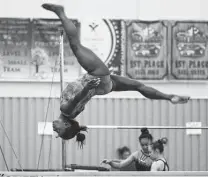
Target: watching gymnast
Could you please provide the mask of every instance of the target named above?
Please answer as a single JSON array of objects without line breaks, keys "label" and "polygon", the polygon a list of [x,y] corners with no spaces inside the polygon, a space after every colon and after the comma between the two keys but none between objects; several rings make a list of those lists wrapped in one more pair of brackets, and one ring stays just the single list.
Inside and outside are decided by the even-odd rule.
[{"label": "watching gymnast", "polygon": [[150,171],[152,163],[153,162],[151,158],[150,157],[149,145],[151,145],[153,140],[153,138],[151,134],[149,132],[147,128],[143,128],[142,130],[141,128],[141,134],[139,137],[139,143],[141,147],[141,150],[139,150],[130,155],[128,158],[119,162],[115,162],[114,160],[108,160],[106,159],[102,161],[102,163],[109,164],[111,167],[119,169],[123,168],[127,166],[133,162],[135,163],[136,170],[139,171]]},{"label": "watching gymnast", "polygon": [[167,138],[164,138],[160,139],[152,143],[153,144],[149,147],[152,149],[148,150],[152,153],[150,153],[150,157],[153,161],[151,168],[151,171],[169,171],[169,166],[166,159],[165,160],[164,153],[164,144],[167,144],[168,140]]}]

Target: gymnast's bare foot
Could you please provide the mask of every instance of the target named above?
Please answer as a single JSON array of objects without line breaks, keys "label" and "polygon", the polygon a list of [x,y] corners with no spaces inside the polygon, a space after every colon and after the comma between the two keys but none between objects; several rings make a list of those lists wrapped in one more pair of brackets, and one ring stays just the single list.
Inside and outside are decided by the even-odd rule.
[{"label": "gymnast's bare foot", "polygon": [[49,3],[46,3],[42,4],[42,7],[47,10],[51,11],[57,14],[59,14],[64,11],[64,7],[60,5],[53,4]]},{"label": "gymnast's bare foot", "polygon": [[170,101],[174,104],[183,104],[188,102],[190,98],[191,97],[185,96],[180,96],[174,95],[171,99]]}]

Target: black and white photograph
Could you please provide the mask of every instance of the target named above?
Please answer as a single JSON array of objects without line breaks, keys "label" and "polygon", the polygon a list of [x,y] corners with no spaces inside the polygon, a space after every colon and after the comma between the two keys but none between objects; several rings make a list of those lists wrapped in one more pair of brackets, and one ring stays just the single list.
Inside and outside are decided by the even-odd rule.
[{"label": "black and white photograph", "polygon": [[0,5],[0,177],[134,177],[208,177],[208,6],[208,0],[1,0]]}]

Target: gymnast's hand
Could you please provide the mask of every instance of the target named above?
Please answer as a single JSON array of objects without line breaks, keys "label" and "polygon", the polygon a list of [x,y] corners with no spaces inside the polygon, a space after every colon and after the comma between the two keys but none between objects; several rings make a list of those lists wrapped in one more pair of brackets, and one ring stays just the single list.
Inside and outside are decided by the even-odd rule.
[{"label": "gymnast's hand", "polygon": [[102,163],[106,164],[110,164],[111,160],[104,159],[101,163],[102,165]]},{"label": "gymnast's hand", "polygon": [[93,79],[89,81],[88,82],[86,86],[86,88],[90,90],[97,87],[100,83],[100,78],[95,78],[97,79]]}]

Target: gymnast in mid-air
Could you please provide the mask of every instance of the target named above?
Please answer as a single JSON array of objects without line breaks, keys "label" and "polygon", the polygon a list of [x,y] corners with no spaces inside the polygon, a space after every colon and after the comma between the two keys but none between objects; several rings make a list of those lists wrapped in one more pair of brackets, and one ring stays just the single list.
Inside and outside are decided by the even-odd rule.
[{"label": "gymnast in mid-air", "polygon": [[78,122],[74,119],[84,110],[85,106],[92,97],[96,95],[103,95],[107,94],[111,92],[130,91],[135,91],[140,93],[147,98],[152,99],[161,100],[165,100],[169,101],[174,104],[178,104],[187,103],[190,97],[163,93],[151,87],[149,87],[138,81],[125,77],[110,74],[109,70],[99,57],[89,49],[83,46],[80,41],[77,30],[75,26],[71,20],[67,18],[63,7],[64,6],[46,3],[41,6],[45,9],[54,12],[58,16],[62,23],[64,29],[69,41],[71,48],[79,63],[87,72],[87,73],[73,82],[70,82],[62,92],[60,109],[61,113],[58,119],[53,122],[53,129],[57,132],[59,137],[66,140],[71,139],[77,136],[77,141],[83,143],[85,136],[84,134],[80,133],[80,131],[86,131],[87,127],[85,126],[80,126]]}]

